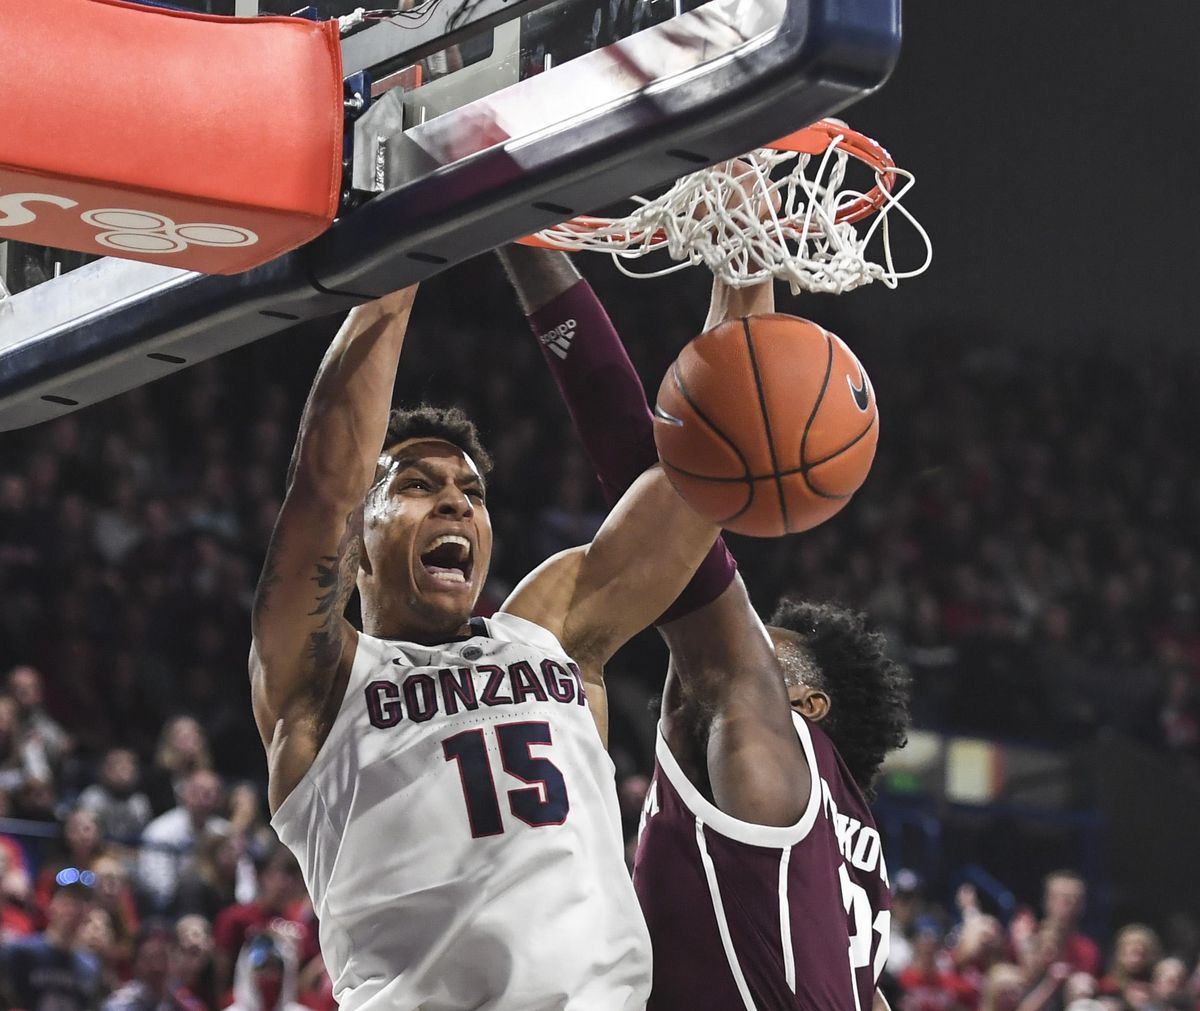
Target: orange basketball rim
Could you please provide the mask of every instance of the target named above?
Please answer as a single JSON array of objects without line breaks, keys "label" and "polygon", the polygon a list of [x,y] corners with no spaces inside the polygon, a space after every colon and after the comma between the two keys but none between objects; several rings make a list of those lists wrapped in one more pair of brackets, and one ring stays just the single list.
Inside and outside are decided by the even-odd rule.
[{"label": "orange basketball rim", "polygon": [[[763,146],[770,150],[822,157],[836,142],[840,149],[869,167],[875,175],[876,185],[838,209],[834,218],[837,223],[855,224],[880,210],[889,200],[894,188],[896,163],[886,149],[871,138],[838,121],[824,119]],[[616,230],[623,219],[582,214],[555,227],[558,231],[586,236],[599,230]],[[563,244],[548,241],[535,233],[516,241],[529,246],[552,249],[563,249]],[[652,242],[662,241],[664,236],[660,229],[651,237]],[[627,234],[624,238],[634,238],[633,234]]]}]

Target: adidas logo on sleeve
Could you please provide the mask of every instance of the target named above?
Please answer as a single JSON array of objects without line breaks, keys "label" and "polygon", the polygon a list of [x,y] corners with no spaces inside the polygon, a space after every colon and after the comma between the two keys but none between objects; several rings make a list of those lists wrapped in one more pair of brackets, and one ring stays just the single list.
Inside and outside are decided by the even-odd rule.
[{"label": "adidas logo on sleeve", "polygon": [[560,359],[565,360],[568,354],[576,334],[577,322],[574,318],[570,318],[542,334],[538,336],[539,341]]}]

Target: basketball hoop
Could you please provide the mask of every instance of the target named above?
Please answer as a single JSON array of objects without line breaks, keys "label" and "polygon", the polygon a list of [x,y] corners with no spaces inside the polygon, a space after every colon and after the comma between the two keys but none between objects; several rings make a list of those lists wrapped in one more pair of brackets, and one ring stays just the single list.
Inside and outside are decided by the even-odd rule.
[{"label": "basketball hoop", "polygon": [[[610,254],[621,272],[634,277],[656,277],[702,263],[729,286],[746,287],[772,277],[787,281],[793,291],[841,293],[878,280],[891,289],[901,280],[921,274],[932,261],[929,235],[900,201],[916,181],[911,173],[897,167],[887,151],[871,139],[836,120],[825,119],[735,160],[685,176],[658,198],[631,197],[638,206],[623,218],[580,216],[521,240],[525,244],[568,251],[596,251]],[[925,249],[924,261],[916,269],[901,271],[894,266],[888,217],[894,210],[912,225]],[[622,262],[662,250],[677,262],[666,268],[646,272],[629,270]],[[865,165],[874,175],[874,186],[864,192],[844,185],[850,158]],[[873,218],[860,236],[855,224]],[[866,248],[879,238],[874,255]]]}]

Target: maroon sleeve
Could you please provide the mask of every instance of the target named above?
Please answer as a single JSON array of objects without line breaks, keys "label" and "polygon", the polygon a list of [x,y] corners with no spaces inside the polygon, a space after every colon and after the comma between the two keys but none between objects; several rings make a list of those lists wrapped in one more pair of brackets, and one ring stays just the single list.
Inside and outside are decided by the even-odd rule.
[{"label": "maroon sleeve", "polygon": [[[640,474],[657,462],[652,417],[643,386],[608,316],[589,284],[582,280],[527,317],[610,506],[615,503]],[[718,539],[688,585],[657,623],[662,624],[680,618],[712,602],[731,584],[737,567],[722,538]]]}]

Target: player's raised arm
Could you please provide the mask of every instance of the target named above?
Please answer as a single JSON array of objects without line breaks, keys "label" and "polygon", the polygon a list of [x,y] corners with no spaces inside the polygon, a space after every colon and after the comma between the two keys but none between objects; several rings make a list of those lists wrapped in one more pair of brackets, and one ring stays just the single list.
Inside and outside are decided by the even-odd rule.
[{"label": "player's raised arm", "polygon": [[285,499],[270,541],[253,608],[250,666],[254,714],[270,760],[272,808],[285,797],[316,754],[320,721],[338,701],[335,690],[339,673],[344,674],[354,654],[355,632],[342,615],[358,572],[361,511],[364,498],[374,480],[386,430],[397,366],[416,290],[412,287],[352,310],[322,360],[304,411],[288,477]]},{"label": "player's raised arm", "polygon": [[[716,717],[711,739],[720,758],[705,769],[718,805],[733,816],[760,823],[791,824],[807,801],[809,773],[793,729],[787,697],[774,652],[722,539],[718,539],[692,580],[658,620],[659,628],[672,650],[672,665],[664,700],[664,726],[670,731],[674,707],[684,694]],[[651,416],[643,387],[599,301],[562,253],[516,246],[501,251],[501,257],[606,495],[613,502],[656,457]],[[733,317],[774,311],[773,289],[769,283],[737,290],[714,280],[705,330]],[[770,777],[754,773],[771,768]],[[775,775],[785,765],[788,775]]]},{"label": "player's raised arm", "polygon": [[650,625],[684,588],[709,551],[720,529],[685,504],[658,465],[643,473],[613,509],[592,542],[583,549],[565,552],[541,565],[516,588],[502,609],[545,626],[557,636],[568,654],[585,667],[599,668],[635,633]]},{"label": "player's raised arm", "polygon": [[[749,823],[772,825],[794,825],[807,805],[812,777],[793,727],[788,698],[775,650],[740,578],[736,577],[715,599],[688,612],[677,612],[658,627],[671,652],[671,679],[664,694],[663,728],[675,749],[690,758],[674,724],[692,725],[679,711],[685,699],[710,715],[703,773],[708,780],[714,802],[721,810]],[[714,278],[705,331],[729,319],[775,311],[772,282],[737,290]]]},{"label": "player's raised arm", "polygon": [[638,476],[657,461],[652,419],[641,381],[601,303],[565,253],[513,244],[497,251],[541,349],[610,507],[616,503]]}]

